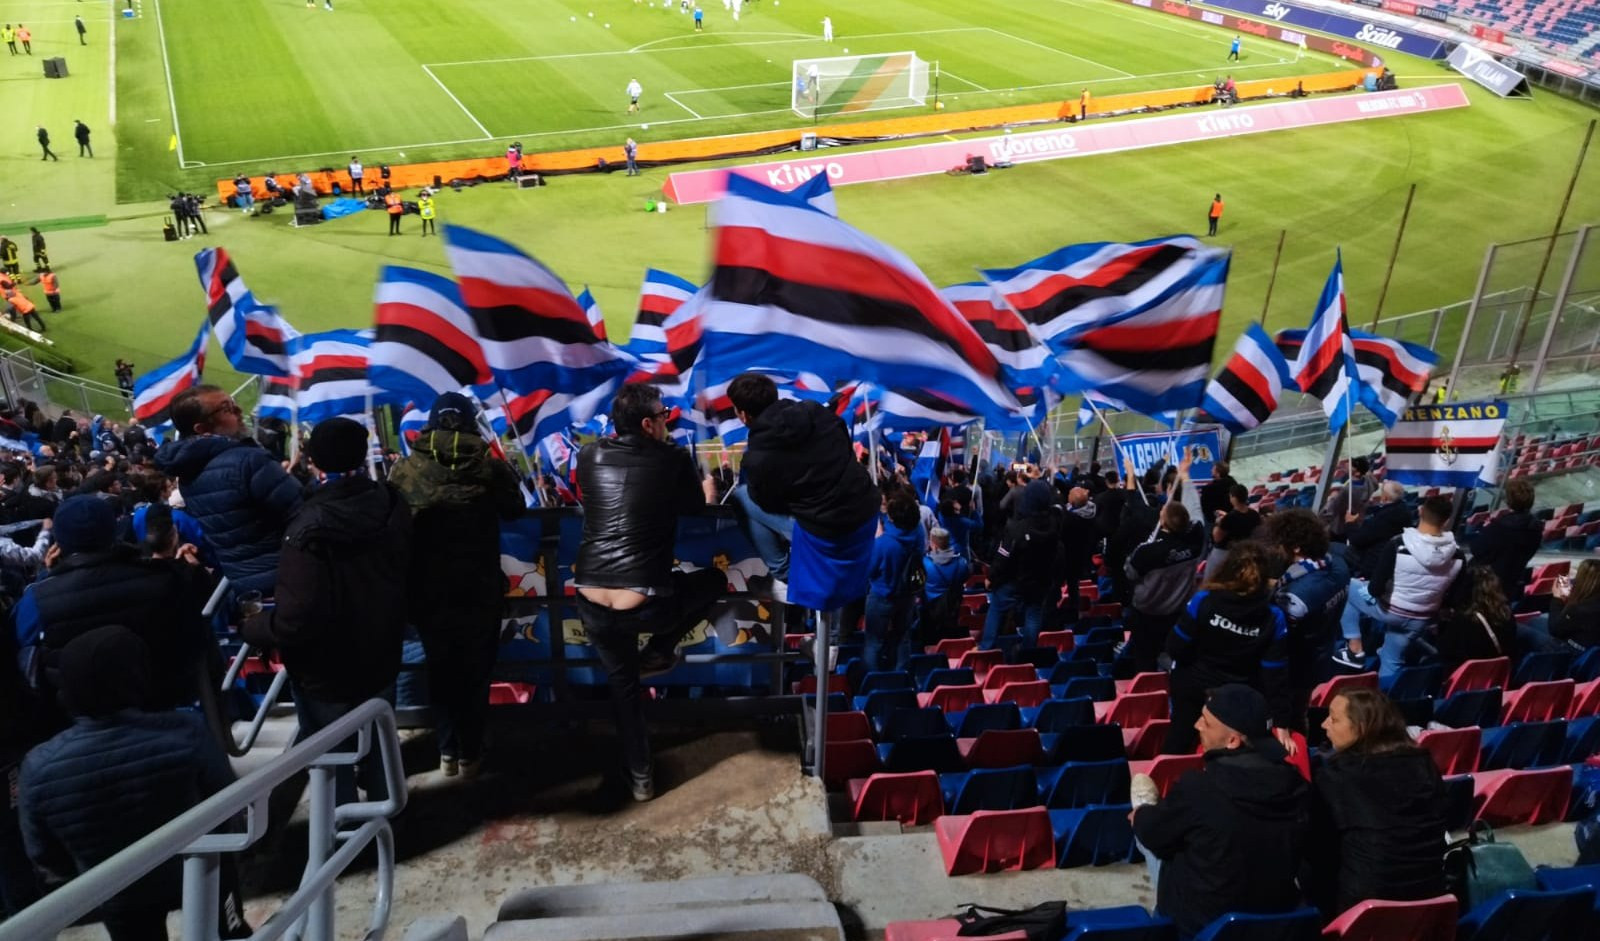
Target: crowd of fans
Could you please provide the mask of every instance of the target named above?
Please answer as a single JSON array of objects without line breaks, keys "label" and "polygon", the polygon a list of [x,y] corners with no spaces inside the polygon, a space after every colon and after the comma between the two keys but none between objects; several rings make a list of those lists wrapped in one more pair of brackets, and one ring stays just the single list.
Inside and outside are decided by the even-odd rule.
[{"label": "crowd of fans", "polygon": [[[613,434],[581,449],[573,482],[585,516],[574,576],[579,613],[608,675],[627,786],[638,801],[655,796],[641,679],[676,666],[680,642],[729,588],[720,569],[675,569],[676,519],[709,502],[728,502],[773,577],[774,600],[823,613],[835,644],[863,635],[868,669],[900,669],[921,646],[966,633],[960,602],[979,579],[989,601],[980,643],[991,647],[1013,630],[1028,642],[1079,621],[1081,583],[1120,603],[1136,669],[1169,671],[1172,723],[1163,750],[1207,759],[1160,798],[1147,778],[1134,781],[1134,833],[1159,868],[1156,906],[1189,934],[1223,911],[1283,911],[1308,897],[1332,916],[1358,899],[1422,899],[1443,891],[1441,776],[1383,694],[1359,689],[1334,697],[1323,729],[1331,748],[1309,782],[1286,761],[1304,747],[1310,689],[1333,674],[1373,668],[1386,678],[1405,666],[1600,644],[1600,562],[1587,561],[1557,587],[1549,616],[1519,626],[1511,612],[1541,533],[1526,480],[1506,484],[1508,509],[1463,546],[1453,533],[1449,498],[1413,500],[1358,459],[1321,508],[1259,513],[1223,462],[1203,487],[1190,480],[1191,458],[1142,473],[1126,468],[951,467],[932,480],[858,456],[844,423],[824,405],[780,399],[771,379],[750,373],[729,384],[728,397],[750,432],[741,470],[706,473],[670,437],[670,415],[654,386],[626,385],[614,399]],[[316,425],[298,462],[283,460],[281,430],[265,429],[268,448],[247,436],[242,411],[223,389],[200,385],[171,403],[177,437],[158,446],[137,426],[0,409],[0,446],[19,445],[0,466],[0,600],[12,622],[0,639],[0,759],[16,799],[0,820],[0,902],[9,914],[231,781],[217,734],[191,706],[222,674],[216,626],[232,622],[246,641],[282,656],[303,738],[375,696],[394,701],[403,637],[413,628],[423,644],[443,775],[480,772],[505,585],[499,563],[499,526],[526,505],[516,471],[493,455],[469,398],[441,396],[409,454],[370,466],[367,428],[340,418]],[[160,916],[176,901],[176,871],[162,869],[104,913],[114,939],[164,937]],[[377,768],[359,767],[339,778],[340,799],[383,796]],[[200,614],[222,576],[230,588],[218,623]],[[222,931],[247,931],[230,901]]]}]

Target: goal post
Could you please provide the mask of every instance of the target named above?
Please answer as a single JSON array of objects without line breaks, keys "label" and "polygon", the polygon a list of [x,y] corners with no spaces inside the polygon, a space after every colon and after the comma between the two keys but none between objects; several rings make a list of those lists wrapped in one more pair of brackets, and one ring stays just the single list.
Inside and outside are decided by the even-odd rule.
[{"label": "goal post", "polygon": [[929,64],[910,51],[877,54],[793,60],[790,104],[794,112],[805,118],[926,105],[929,87]]}]

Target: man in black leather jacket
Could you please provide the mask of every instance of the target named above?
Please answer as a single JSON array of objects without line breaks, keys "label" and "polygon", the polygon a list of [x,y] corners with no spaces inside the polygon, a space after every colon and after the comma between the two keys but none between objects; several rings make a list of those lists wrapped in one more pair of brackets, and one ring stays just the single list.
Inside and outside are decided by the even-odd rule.
[{"label": "man in black leather jacket", "polygon": [[[578,455],[577,473],[584,513],[583,537],[574,570],[579,612],[588,635],[606,669],[633,797],[642,802],[654,797],[651,752],[643,719],[640,677],[667,672],[677,665],[676,647],[728,588],[724,574],[714,567],[690,573],[673,571],[678,514],[715,500],[715,480],[700,479],[691,455],[668,442],[670,410],[663,406],[658,388],[643,384],[625,385],[615,396],[611,417],[618,436],[586,445]],[[642,652],[637,642],[639,634],[651,635]]]}]

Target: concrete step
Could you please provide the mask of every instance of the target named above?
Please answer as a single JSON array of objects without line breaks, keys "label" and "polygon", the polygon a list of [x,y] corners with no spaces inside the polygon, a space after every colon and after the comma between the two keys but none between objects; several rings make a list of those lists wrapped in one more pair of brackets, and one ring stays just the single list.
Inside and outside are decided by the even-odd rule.
[{"label": "concrete step", "polygon": [[670,937],[704,941],[845,941],[836,909],[828,902],[755,902],[630,912],[627,894],[613,895],[613,908],[621,914],[603,914],[504,921],[489,926],[482,941],[656,941]]},{"label": "concrete step", "polygon": [[510,896],[500,906],[497,921],[503,921],[608,914],[621,910],[633,913],[689,907],[733,906],[774,902],[827,902],[822,886],[809,876],[792,874],[696,878],[672,882],[630,883],[594,883],[529,888]]}]

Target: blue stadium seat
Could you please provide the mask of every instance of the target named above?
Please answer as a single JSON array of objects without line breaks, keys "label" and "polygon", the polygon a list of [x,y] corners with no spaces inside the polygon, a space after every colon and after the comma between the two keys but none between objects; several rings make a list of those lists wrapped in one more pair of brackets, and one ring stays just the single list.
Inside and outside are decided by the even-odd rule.
[{"label": "blue stadium seat", "polygon": [[1054,647],[1035,647],[1023,647],[1016,652],[1014,662],[1029,664],[1043,671],[1048,671],[1061,661],[1060,651]]},{"label": "blue stadium seat", "polygon": [[1071,699],[1086,696],[1097,702],[1108,702],[1116,698],[1115,682],[1110,676],[1096,676],[1092,677],[1074,677],[1059,687],[1052,686],[1052,699]]},{"label": "blue stadium seat", "polygon": [[837,674],[845,676],[849,687],[852,692],[858,689],[865,676],[869,671],[865,661],[859,657],[855,657],[845,660],[840,654],[835,671]]},{"label": "blue stadium seat", "polygon": [[1391,699],[1398,701],[1429,699],[1439,694],[1443,677],[1442,666],[1438,664],[1423,665],[1402,667],[1387,683],[1383,684],[1384,690]]},{"label": "blue stadium seat", "polygon": [[969,772],[944,773],[940,775],[940,785],[947,814],[961,815],[981,810],[1012,810],[1040,805],[1036,773],[1031,766],[999,769],[980,769]]},{"label": "blue stadium seat", "polygon": [[1600,678],[1600,647],[1593,647],[1586,650],[1575,659],[1568,674],[1579,683],[1589,682]]},{"label": "blue stadium seat", "polygon": [[1574,652],[1567,650],[1558,650],[1549,652],[1535,652],[1524,655],[1515,667],[1510,687],[1516,689],[1533,682],[1547,682],[1567,678],[1575,657]]},{"label": "blue stadium seat", "polygon": [[1102,761],[1127,757],[1121,727],[1115,724],[1096,724],[1081,726],[1069,726],[1052,733],[1041,733],[1042,744],[1046,755],[1045,763],[1053,765],[1071,761]]},{"label": "blue stadium seat", "polygon": [[1567,721],[1565,738],[1558,762],[1569,764],[1580,764],[1600,753],[1600,715]]},{"label": "blue stadium seat", "polygon": [[1549,765],[1559,761],[1566,743],[1566,721],[1558,720],[1553,722],[1517,723],[1497,728],[1487,728],[1482,731],[1479,770],[1515,769],[1519,770]]},{"label": "blue stadium seat", "polygon": [[951,668],[946,666],[930,671],[926,676],[920,686],[921,691],[929,692],[939,686],[968,686],[976,684],[975,672],[970,668]]},{"label": "blue stadium seat", "polygon": [[1499,724],[1503,692],[1498,688],[1458,692],[1443,701],[1436,701],[1434,707],[1435,720],[1442,724],[1455,728],[1478,726],[1486,729]]},{"label": "blue stadium seat", "polygon": [[1115,656],[1114,643],[1094,643],[1080,642],[1066,655],[1066,659],[1073,661],[1085,661],[1106,664],[1111,663]]},{"label": "blue stadium seat", "polygon": [[1123,628],[1119,626],[1092,627],[1078,642],[1079,645],[1086,644],[1097,644],[1108,643],[1114,645],[1121,643],[1126,637]]},{"label": "blue stadium seat", "polygon": [[881,725],[883,718],[896,709],[908,708],[915,709],[920,707],[915,690],[904,689],[900,690],[884,690],[865,696],[854,697],[854,710],[866,713],[875,726]]},{"label": "blue stadium seat", "polygon": [[1068,728],[1095,724],[1094,701],[1086,696],[1068,700],[1050,698],[1038,707],[1025,707],[1022,711],[1023,725],[1037,729],[1042,733],[1058,732]]},{"label": "blue stadium seat", "polygon": [[946,735],[910,738],[878,746],[880,759],[886,771],[897,772],[932,770],[942,773],[965,771],[966,764],[953,736]]},{"label": "blue stadium seat", "polygon": [[[1592,891],[1600,892],[1600,864],[1559,868],[1541,866],[1534,871],[1538,888],[1543,891],[1559,891],[1579,887],[1587,887]],[[1581,936],[1585,938],[1600,938],[1600,896],[1597,896],[1596,908],[1591,909],[1589,921]]]},{"label": "blue stadium seat", "polygon": [[1019,634],[1004,634],[997,637],[992,649],[998,649],[1003,655],[1006,663],[1012,663],[1016,651],[1020,649],[1024,638]]},{"label": "blue stadium seat", "polygon": [[1194,937],[1194,941],[1320,941],[1322,917],[1316,908],[1303,908],[1289,913],[1263,914],[1229,913],[1212,922]]},{"label": "blue stadium seat", "polygon": [[951,731],[959,738],[975,738],[986,730],[1015,730],[1023,728],[1021,711],[1015,702],[975,705],[964,711],[948,714],[946,719]]},{"label": "blue stadium seat", "polygon": [[1178,936],[1175,925],[1170,919],[1151,915],[1141,906],[1120,906],[1111,908],[1069,912],[1066,917],[1067,933],[1060,941],[1177,941]]},{"label": "blue stadium seat", "polygon": [[1095,662],[1086,660],[1074,660],[1060,659],[1047,670],[1041,670],[1040,677],[1045,680],[1053,686],[1065,684],[1074,678],[1085,677],[1091,678],[1099,676],[1098,666]]},{"label": "blue stadium seat", "polygon": [[1072,809],[1101,804],[1120,804],[1128,802],[1131,776],[1127,759],[1112,759],[1104,761],[1084,762],[1067,762],[1058,766],[1041,768],[1038,772],[1039,794],[1045,805],[1052,809]]},{"label": "blue stadium seat", "polygon": [[911,656],[908,662],[908,668],[912,675],[917,689],[926,689],[925,680],[933,670],[948,668],[948,660],[944,655],[937,653],[924,653]]},{"label": "blue stadium seat", "polygon": [[862,677],[860,683],[854,687],[858,697],[865,697],[881,690],[915,690],[915,686],[912,674],[907,671],[885,671],[881,672],[868,672]]},{"label": "blue stadium seat", "polygon": [[1132,827],[1128,817],[1132,807],[1128,804],[1102,805],[1070,810],[1055,810],[1048,812],[1055,839],[1058,869],[1141,861],[1142,857],[1134,846]]},{"label": "blue stadium seat", "polygon": [[[849,697],[845,693],[839,692],[828,693],[827,704],[827,711],[832,712],[846,712],[853,711],[852,704]],[[816,708],[816,694],[808,693],[803,698],[804,708],[809,712],[814,712]]]},{"label": "blue stadium seat", "polygon": [[1474,782],[1471,773],[1444,777],[1443,781],[1445,793],[1445,822],[1446,830],[1452,832],[1464,830],[1472,823],[1476,809]]},{"label": "blue stadium seat", "polygon": [[950,734],[943,712],[935,708],[910,708],[898,707],[891,710],[876,723],[877,739],[881,742],[890,743],[909,738],[928,737]]},{"label": "blue stadium seat", "polygon": [[1462,917],[1458,925],[1457,941],[1577,941],[1584,937],[1583,929],[1593,910],[1595,894],[1593,887],[1582,885],[1558,891],[1507,890],[1479,905]]}]

